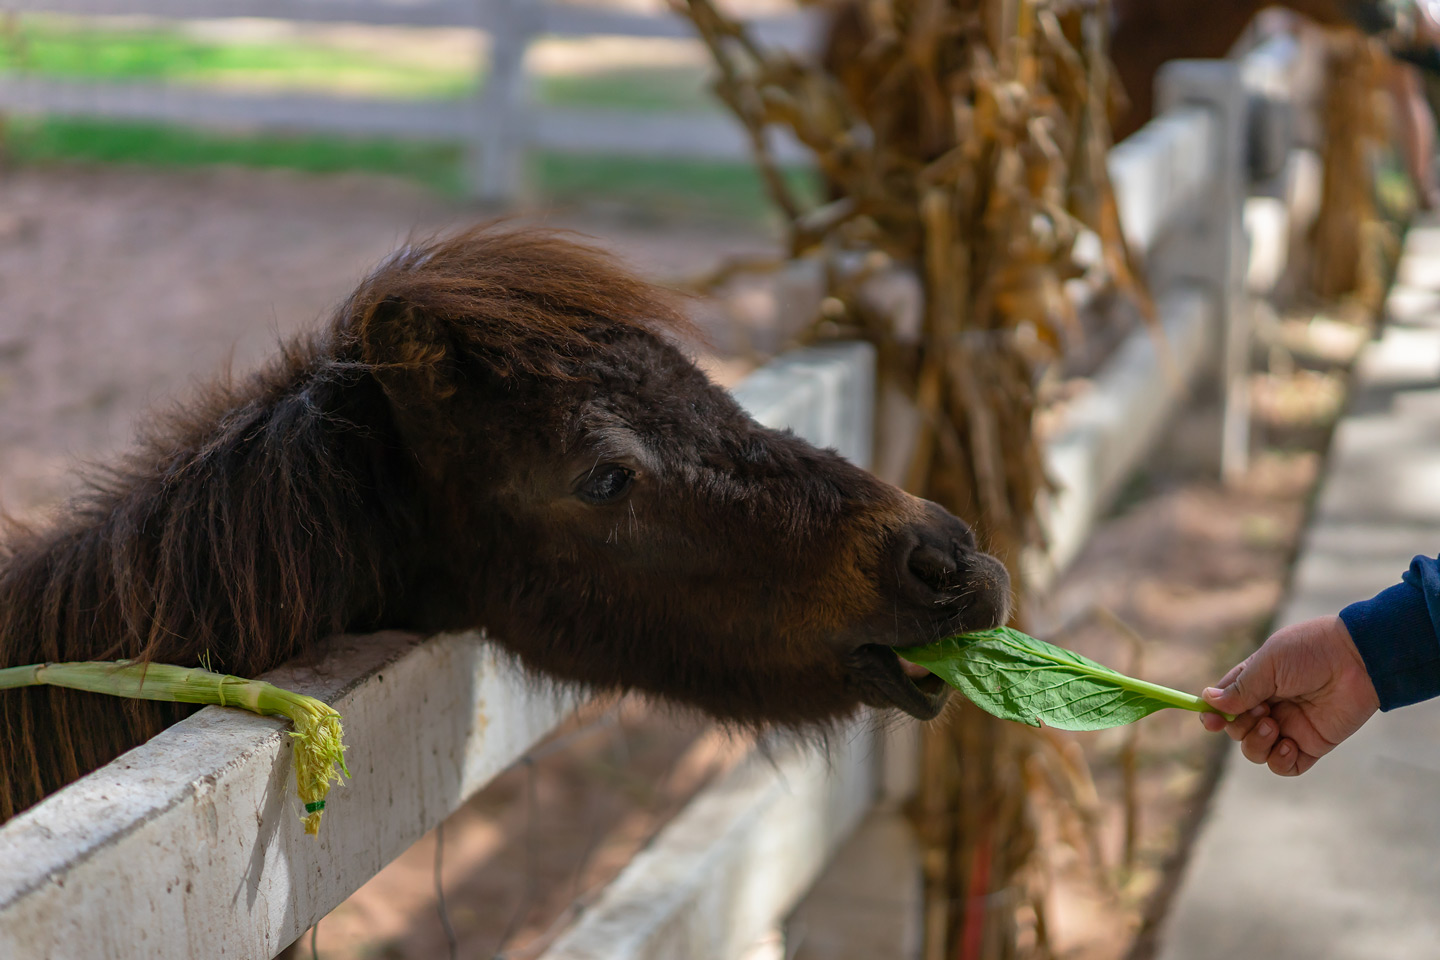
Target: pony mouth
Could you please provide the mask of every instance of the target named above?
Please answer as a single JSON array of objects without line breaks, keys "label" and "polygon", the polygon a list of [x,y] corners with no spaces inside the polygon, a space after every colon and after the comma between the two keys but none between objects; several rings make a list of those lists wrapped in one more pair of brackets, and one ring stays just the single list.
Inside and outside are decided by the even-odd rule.
[{"label": "pony mouth", "polygon": [[849,678],[861,701],[870,706],[886,709],[897,708],[918,720],[931,720],[939,715],[948,700],[950,688],[943,680],[923,667],[903,661],[890,646],[872,643],[859,646],[848,657],[846,663]]}]

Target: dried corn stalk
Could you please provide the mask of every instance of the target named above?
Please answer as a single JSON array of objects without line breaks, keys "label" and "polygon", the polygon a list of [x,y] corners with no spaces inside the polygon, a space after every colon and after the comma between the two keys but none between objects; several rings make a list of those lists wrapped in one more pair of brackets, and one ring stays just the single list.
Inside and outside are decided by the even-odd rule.
[{"label": "dried corn stalk", "polygon": [[1326,79],[1321,118],[1323,133],[1323,177],[1320,209],[1312,231],[1314,247],[1313,291],[1325,300],[1350,295],[1362,303],[1377,308],[1383,297],[1385,282],[1380,233],[1385,231],[1376,209],[1372,171],[1374,153],[1388,138],[1381,98],[1384,70],[1400,68],[1389,61],[1377,41],[1352,31],[1326,34]]},{"label": "dried corn stalk", "polygon": [[[741,24],[707,0],[674,0],[696,25],[718,68],[716,92],[746,127],[765,186],[789,227],[789,257],[822,259],[829,287],[810,336],[864,337],[879,346],[882,376],[914,402],[918,427],[908,439],[908,487],[945,505],[971,522],[986,547],[1006,559],[1018,584],[1021,549],[1041,539],[1033,508],[1046,481],[1032,428],[1039,368],[1076,335],[1077,321],[1062,284],[1084,272],[1075,255],[1076,240],[1087,229],[1100,237],[1101,258],[1090,270],[1144,302],[1123,243],[1104,161],[1109,147],[1110,67],[1104,51],[1108,5],[1065,0],[850,0],[829,10],[833,30],[823,63],[759,47]],[[967,705],[928,731],[918,815],[927,879],[927,957],[1005,958],[1021,949],[1016,914],[1033,908],[1038,928],[1044,917],[1024,880],[1035,837],[1026,773],[1037,735],[993,720]],[[772,150],[771,133],[778,127],[810,148],[832,199],[808,210],[788,186]],[[907,333],[902,319],[869,292],[877,277],[897,268],[918,277],[923,294],[920,336]]]}]

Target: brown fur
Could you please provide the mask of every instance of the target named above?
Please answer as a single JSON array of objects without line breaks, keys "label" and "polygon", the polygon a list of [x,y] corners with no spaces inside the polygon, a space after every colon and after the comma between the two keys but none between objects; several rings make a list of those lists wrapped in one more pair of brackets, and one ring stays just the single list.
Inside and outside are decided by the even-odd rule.
[{"label": "brown fur", "polygon": [[[135,454],[107,474],[52,527],[13,535],[0,554],[0,664],[129,657],[257,675],[313,648],[330,633],[392,627],[428,631],[484,627],[531,669],[601,690],[635,689],[742,723],[823,724],[866,702],[930,716],[942,698],[932,685],[908,686],[886,645],[913,643],[1004,619],[1009,584],[959,520],[790,435],[757,426],[668,340],[685,324],[670,298],[625,274],[602,254],[546,232],[488,229],[402,250],[367,279],[320,332],[292,343],[258,374],[216,385],[196,403],[157,424]],[[0,818],[8,817],[186,714],[188,708],[41,688],[0,693]],[[635,473],[627,493],[610,503],[587,500],[596,477],[621,477]]]},{"label": "brown fur", "polygon": [[1269,6],[1279,6],[1293,10],[1324,26],[1340,26],[1350,23],[1343,0],[1117,0],[1111,43],[1112,62],[1129,103],[1112,128],[1117,141],[1136,131],[1154,116],[1154,86],[1159,69],[1170,60],[1186,58],[1224,58],[1235,45],[1257,13]]}]

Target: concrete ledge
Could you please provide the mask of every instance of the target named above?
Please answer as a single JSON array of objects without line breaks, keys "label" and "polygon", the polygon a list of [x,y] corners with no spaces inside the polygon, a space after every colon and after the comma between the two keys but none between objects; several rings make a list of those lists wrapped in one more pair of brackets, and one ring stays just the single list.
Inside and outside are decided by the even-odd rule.
[{"label": "concrete ledge", "polygon": [[868,343],[854,342],[822,345],[788,352],[750,375],[734,391],[735,396],[759,423],[781,424],[813,442],[833,448],[853,463],[869,468],[873,458],[876,349]]},{"label": "concrete ledge", "polygon": [[272,957],[548,732],[577,701],[532,690],[477,634],[441,636],[422,643],[402,633],[339,638],[314,668],[288,667],[269,675],[274,682],[328,699],[344,714],[353,780],[332,793],[319,838],[304,836],[294,786],[287,723],[234,710],[207,708],[0,827],[0,956],[62,958]]},{"label": "concrete ledge", "polygon": [[1180,286],[1161,297],[1157,305],[1162,330],[1140,329],[1132,333],[1094,379],[1093,388],[1074,403],[1060,431],[1045,443],[1044,453],[1049,474],[1059,487],[1039,511],[1049,539],[1046,554],[1031,554],[1028,573],[1035,588],[1041,590],[1077,556],[1091,530],[1120,487],[1153,445],[1170,417],[1187,398],[1190,383],[1213,353],[1214,302],[1199,288]]},{"label": "concrete ledge", "polygon": [[1213,178],[1210,143],[1218,126],[1210,111],[1199,107],[1183,107],[1160,116],[1110,150],[1108,168],[1125,237],[1136,253],[1147,253],[1179,216],[1196,204]]},{"label": "concrete ledge", "polygon": [[629,865],[571,931],[541,957],[545,960],[723,960],[735,957],[779,922],[810,888],[836,848],[855,830],[874,798],[877,783],[873,733],[867,720],[832,738],[829,757],[805,745],[756,752],[721,782],[705,790]]},{"label": "concrete ledge", "polygon": [[924,894],[920,845],[912,822],[892,804],[882,802],[872,809],[849,842],[839,850],[825,874],[789,918],[785,927],[788,960],[920,960],[922,945]]}]

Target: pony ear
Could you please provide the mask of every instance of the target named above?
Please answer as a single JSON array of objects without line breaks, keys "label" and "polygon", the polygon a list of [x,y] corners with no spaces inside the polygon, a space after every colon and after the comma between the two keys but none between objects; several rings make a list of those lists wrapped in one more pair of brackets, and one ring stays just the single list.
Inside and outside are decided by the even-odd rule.
[{"label": "pony ear", "polygon": [[456,360],[454,346],[447,324],[412,304],[394,299],[386,299],[372,305],[361,313],[356,325],[362,359],[394,402],[406,405],[449,398],[456,390],[453,370]]}]

